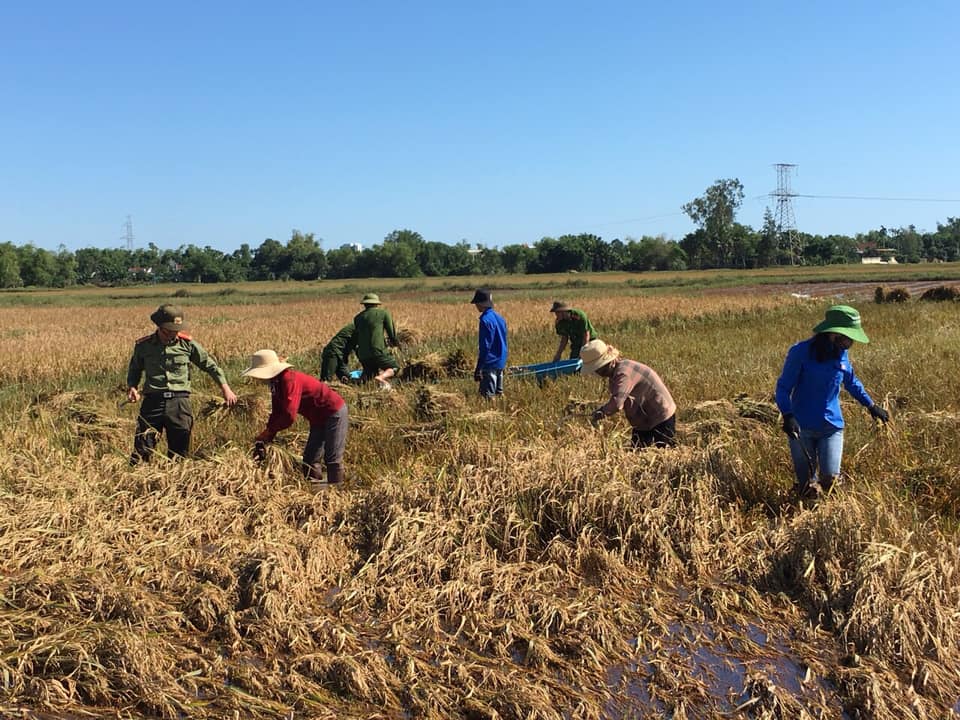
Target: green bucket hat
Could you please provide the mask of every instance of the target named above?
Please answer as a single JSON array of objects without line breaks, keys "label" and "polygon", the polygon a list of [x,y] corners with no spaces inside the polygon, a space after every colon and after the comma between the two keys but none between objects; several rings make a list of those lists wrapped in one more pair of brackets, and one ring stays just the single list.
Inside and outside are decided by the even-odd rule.
[{"label": "green bucket hat", "polygon": [[378,294],[374,293],[366,293],[361,300],[361,304],[366,305],[380,305],[381,303]]},{"label": "green bucket hat", "polygon": [[184,315],[181,309],[177,306],[166,304],[159,307],[150,317],[151,321],[159,327],[169,331],[183,332],[189,329],[188,325],[184,320]]},{"label": "green bucket hat", "polygon": [[868,344],[869,340],[862,328],[860,314],[855,308],[844,305],[836,305],[828,308],[824,320],[812,329],[814,333],[821,333],[830,332],[843,335],[855,341]]}]

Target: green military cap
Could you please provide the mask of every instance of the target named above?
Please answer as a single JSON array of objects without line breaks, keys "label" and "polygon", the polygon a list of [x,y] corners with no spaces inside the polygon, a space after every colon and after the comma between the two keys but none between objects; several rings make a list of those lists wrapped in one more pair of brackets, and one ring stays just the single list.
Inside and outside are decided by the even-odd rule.
[{"label": "green military cap", "polygon": [[185,331],[189,328],[188,324],[184,321],[184,316],[182,310],[178,307],[173,305],[165,304],[159,307],[155,312],[151,314],[150,319],[159,327],[169,331],[180,332]]}]

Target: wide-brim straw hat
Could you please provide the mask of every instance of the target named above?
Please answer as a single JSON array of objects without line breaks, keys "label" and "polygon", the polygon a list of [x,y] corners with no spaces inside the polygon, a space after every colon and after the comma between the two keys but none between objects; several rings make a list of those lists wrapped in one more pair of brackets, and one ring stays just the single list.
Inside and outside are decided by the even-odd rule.
[{"label": "wide-brim straw hat", "polygon": [[270,349],[264,349],[256,352],[250,358],[250,363],[248,368],[241,372],[241,376],[250,377],[258,379],[271,379],[293,365],[281,361],[276,352]]},{"label": "wide-brim straw hat", "polygon": [[361,305],[378,305],[382,304],[377,293],[366,293],[361,300]]},{"label": "wide-brim straw hat", "polygon": [[866,344],[870,342],[862,327],[860,313],[854,307],[843,305],[836,305],[828,308],[823,321],[813,328],[813,333],[821,333],[830,332],[843,335],[857,342]]},{"label": "wide-brim straw hat", "polygon": [[549,311],[553,313],[572,310],[571,309],[567,302],[560,301],[554,301]]},{"label": "wide-brim straw hat", "polygon": [[594,373],[599,369],[612,362],[620,357],[620,351],[614,347],[607,345],[603,340],[592,340],[581,347],[580,352],[580,358],[583,363],[582,368],[583,372]]}]

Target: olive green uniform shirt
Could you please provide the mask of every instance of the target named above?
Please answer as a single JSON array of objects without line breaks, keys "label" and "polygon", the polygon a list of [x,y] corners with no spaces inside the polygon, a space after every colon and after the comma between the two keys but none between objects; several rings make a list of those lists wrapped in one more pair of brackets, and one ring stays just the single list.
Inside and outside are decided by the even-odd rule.
[{"label": "olive green uniform shirt", "polygon": [[356,346],[355,353],[361,362],[388,355],[386,346],[385,335],[389,338],[391,344],[395,346],[399,345],[393,320],[389,312],[382,307],[376,306],[367,308],[355,316],[354,321],[356,332]]},{"label": "olive green uniform shirt", "polygon": [[156,332],[137,341],[129,364],[127,376],[127,386],[136,388],[139,384],[141,379],[145,374],[145,380],[142,392],[147,393],[167,391],[190,392],[191,363],[206,373],[220,386],[227,382],[224,374],[215,361],[199,344],[184,333],[180,333],[172,344],[164,346]]},{"label": "olive green uniform shirt", "polygon": [[566,336],[570,343],[570,359],[578,358],[585,334],[589,330],[591,340],[597,339],[596,332],[585,313],[581,310],[570,309],[571,318],[559,320],[554,324],[557,336]]},{"label": "olive green uniform shirt", "polygon": [[338,331],[324,347],[321,354],[323,358],[330,357],[338,357],[346,359],[354,349],[356,333],[354,322],[350,322]]}]

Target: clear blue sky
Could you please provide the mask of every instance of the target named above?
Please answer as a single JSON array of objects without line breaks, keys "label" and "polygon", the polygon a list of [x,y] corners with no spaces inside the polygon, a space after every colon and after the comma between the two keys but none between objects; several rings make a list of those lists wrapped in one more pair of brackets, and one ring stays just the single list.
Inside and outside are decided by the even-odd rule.
[{"label": "clear blue sky", "polygon": [[[132,215],[137,246],[209,245],[227,251],[271,237],[285,242],[293,228],[315,233],[327,250],[354,241],[370,247],[394,229],[410,228],[430,240],[499,246],[568,233],[593,232],[608,239],[662,234],[678,239],[693,228],[679,208],[718,178],[739,177],[747,194],[738,219],[757,228],[776,182],[773,162],[797,163],[793,189],[804,194],[960,199],[960,113],[957,36],[960,2],[640,2],[241,2],[38,2],[5,3],[0,12],[0,240],[52,249],[121,246],[125,216]],[[850,233],[913,223],[923,230],[960,214],[960,203],[796,199],[795,214],[801,231]]]}]

